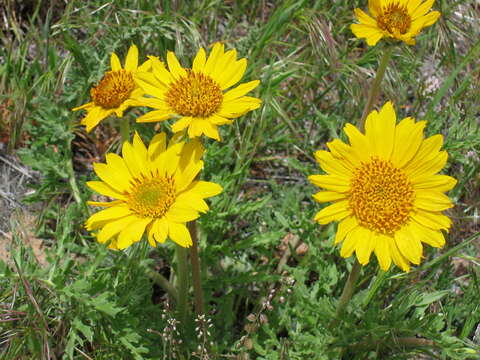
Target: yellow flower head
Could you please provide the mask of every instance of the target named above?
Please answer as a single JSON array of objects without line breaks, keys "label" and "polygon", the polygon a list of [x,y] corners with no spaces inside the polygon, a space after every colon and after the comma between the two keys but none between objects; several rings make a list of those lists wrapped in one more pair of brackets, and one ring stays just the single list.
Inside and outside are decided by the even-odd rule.
[{"label": "yellow flower head", "polygon": [[352,24],[351,29],[355,36],[359,38],[365,38],[368,45],[373,46],[384,37],[400,40],[410,45],[415,45],[415,38],[423,28],[433,25],[440,16],[440,12],[436,11],[429,12],[435,0],[369,0],[369,10],[372,17],[368,15],[360,9],[356,8],[355,13],[360,24]]},{"label": "yellow flower head", "polygon": [[151,56],[153,73],[138,73],[135,78],[145,92],[154,98],[142,98],[141,104],[156,109],[137,119],[137,122],[154,122],[161,121],[174,117],[179,119],[172,126],[172,132],[179,132],[188,127],[188,136],[192,138],[204,135],[219,141],[218,125],[231,124],[233,119],[259,107],[261,103],[260,99],[244,95],[258,86],[258,80],[242,84],[226,92],[225,91],[240,81],[246,69],[247,63],[245,58],[237,60],[237,53],[235,49],[224,52],[224,44],[216,43],[208,59],[205,51],[202,47],[198,52],[193,62],[192,68],[183,68],[173,52],[168,52],[167,57],[168,69],[158,60]]},{"label": "yellow flower head", "polygon": [[165,242],[167,236],[181,246],[188,247],[192,244],[191,235],[184,224],[199,217],[199,212],[205,212],[209,209],[204,199],[218,194],[223,190],[220,185],[210,182],[195,180],[203,165],[202,157],[204,149],[200,142],[195,140],[186,143],[178,140],[178,136],[174,137],[167,146],[166,133],[160,133],[153,138],[147,149],[137,133],[134,137],[133,143],[125,142],[122,149],[122,157],[113,153],[106,154],[106,163],[94,163],[94,170],[101,180],[86,182],[89,187],[100,194],[116,199],[110,202],[89,202],[90,205],[107,208],[92,215],[86,222],[86,228],[90,231],[100,230],[96,235],[99,242],[104,243],[110,240],[109,246],[114,249],[124,249],[141,239],[143,234],[147,233],[148,242],[153,246]]},{"label": "yellow flower head", "polygon": [[313,184],[324,189],[313,196],[317,202],[334,202],[316,214],[315,220],[321,224],[326,224],[332,221],[339,221],[335,244],[343,242],[340,254],[344,257],[350,257],[355,250],[359,263],[366,265],[373,250],[382,270],[388,270],[392,261],[404,271],[409,271],[410,263],[419,264],[422,257],[422,242],[435,247],[443,247],[445,240],[441,230],[448,230],[451,224],[450,219],[441,213],[454,205],[444,192],[454,187],[457,181],[449,176],[436,174],[445,166],[448,156],[445,151],[440,151],[444,137],[437,135],[424,139],[423,132],[426,121],[415,122],[413,118],[405,118],[396,125],[396,115],[392,104],[388,101],[379,112],[375,111],[370,113],[366,121],[364,134],[351,124],[347,124],[344,130],[349,139],[350,146],[337,139],[326,144],[330,151],[319,151],[315,152],[316,160],[327,175],[313,175],[308,178]]},{"label": "yellow flower head", "polygon": [[106,72],[97,86],[91,88],[90,93],[92,101],[71,110],[75,111],[86,108],[88,114],[81,120],[81,124],[86,126],[86,131],[89,132],[101,121],[114,113],[119,117],[123,117],[123,112],[129,107],[135,105],[135,99],[143,95],[143,91],[138,86],[135,82],[133,75],[138,71],[147,71],[151,68],[149,60],[142,65],[138,67],[138,48],[133,44],[129,49],[125,63],[125,68],[122,68],[120,61],[116,54],[112,52],[111,59],[111,70]]}]

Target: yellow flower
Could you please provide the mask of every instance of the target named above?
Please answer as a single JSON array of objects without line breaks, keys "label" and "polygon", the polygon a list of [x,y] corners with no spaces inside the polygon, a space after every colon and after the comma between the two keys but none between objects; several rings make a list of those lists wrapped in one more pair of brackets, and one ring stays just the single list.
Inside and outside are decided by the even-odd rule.
[{"label": "yellow flower", "polygon": [[154,245],[165,242],[167,236],[181,246],[188,247],[192,244],[191,235],[184,224],[199,217],[199,212],[205,212],[209,209],[204,199],[219,194],[222,190],[220,185],[210,182],[195,180],[203,165],[202,157],[204,149],[200,142],[195,140],[186,143],[178,140],[179,136],[174,137],[167,146],[165,133],[160,133],[153,138],[147,149],[138,135],[134,135],[133,144],[125,142],[122,149],[122,157],[113,153],[106,154],[106,163],[94,163],[94,170],[102,181],[91,181],[86,184],[96,192],[114,199],[110,202],[89,202],[90,205],[107,208],[92,215],[86,222],[86,228],[90,231],[101,230],[95,235],[100,243],[110,242],[110,248],[123,249],[140,240],[146,231],[149,244]]},{"label": "yellow flower", "polygon": [[349,139],[350,146],[337,139],[326,144],[331,152],[319,150],[315,153],[316,159],[327,175],[313,175],[308,178],[312,183],[324,189],[313,196],[317,202],[334,202],[316,214],[315,220],[321,224],[326,224],[332,221],[340,221],[335,238],[335,245],[343,241],[340,255],[349,258],[355,250],[359,263],[366,265],[373,250],[382,270],[388,270],[392,261],[404,271],[409,271],[410,263],[419,264],[422,257],[422,242],[435,247],[443,247],[445,240],[441,230],[448,230],[451,224],[450,219],[441,212],[453,206],[449,198],[443,193],[455,186],[456,180],[449,176],[436,174],[446,165],[448,154],[440,149],[444,140],[440,134],[424,139],[423,132],[426,121],[415,122],[413,118],[404,118],[397,126],[395,112],[391,103],[387,102],[379,112],[375,111],[370,113],[366,121],[364,134],[351,124],[347,124],[344,130]]},{"label": "yellow flower", "polygon": [[373,17],[369,16],[359,8],[355,8],[355,13],[360,24],[351,24],[351,30],[357,38],[366,38],[368,45],[373,46],[383,37],[392,38],[403,41],[411,46],[415,44],[415,38],[423,28],[433,25],[440,16],[440,12],[436,11],[429,12],[435,0],[427,0],[423,2],[422,0],[369,0],[368,4],[370,13]]},{"label": "yellow flower", "polygon": [[143,98],[142,105],[156,109],[137,119],[137,122],[154,122],[161,121],[174,117],[179,119],[172,126],[172,131],[176,133],[188,127],[188,136],[192,138],[204,135],[219,141],[218,125],[231,124],[233,119],[259,107],[261,103],[260,99],[244,95],[258,86],[259,81],[257,80],[242,84],[226,92],[225,91],[240,81],[246,69],[247,63],[245,58],[238,60],[236,49],[224,52],[224,44],[216,43],[208,59],[204,49],[200,48],[195,58],[191,69],[182,67],[173,52],[168,52],[167,61],[169,70],[158,60],[152,57],[153,73],[140,73],[136,74],[136,80],[146,93],[155,98]]},{"label": "yellow flower", "polygon": [[123,117],[123,113],[128,107],[136,105],[135,100],[144,94],[135,82],[133,76],[138,71],[148,71],[150,68],[150,61],[146,61],[142,66],[138,66],[138,48],[133,44],[128,51],[125,63],[125,68],[122,68],[120,61],[115,53],[111,53],[111,71],[107,71],[97,86],[90,89],[90,93],[92,101],[71,110],[75,111],[86,108],[88,114],[81,120],[81,124],[86,126],[86,131],[89,132],[101,121],[114,113],[119,117]]}]

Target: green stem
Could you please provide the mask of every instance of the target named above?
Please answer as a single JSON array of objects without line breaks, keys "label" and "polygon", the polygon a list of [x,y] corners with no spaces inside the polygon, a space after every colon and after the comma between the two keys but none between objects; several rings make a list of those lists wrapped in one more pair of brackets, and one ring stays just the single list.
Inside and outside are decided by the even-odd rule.
[{"label": "green stem", "polygon": [[128,117],[123,117],[120,122],[120,132],[121,136],[122,144],[126,141],[129,141],[130,139],[130,122]]},{"label": "green stem", "polygon": [[362,132],[364,130],[364,126],[365,120],[372,109],[373,106],[377,100],[380,90],[380,85],[384,77],[386,69],[392,54],[394,46],[387,46],[384,50],[383,56],[382,57],[377,71],[376,76],[372,84],[368,97],[367,102],[363,111],[361,119],[359,123],[359,128]]},{"label": "green stem", "polygon": [[186,248],[176,244],[177,270],[177,276],[178,298],[177,306],[178,320],[184,325],[185,323],[187,307],[188,277],[187,255]]},{"label": "green stem", "polygon": [[353,294],[354,288],[360,274],[361,266],[357,259],[356,259],[348,278],[345,285],[338,303],[336,311],[336,316],[330,325],[330,327],[335,327],[338,323],[341,315],[344,309],[349,302]]},{"label": "green stem", "polygon": [[386,272],[380,269],[379,268],[376,278],[363,302],[363,306],[364,308],[368,306],[369,302],[371,301],[382,284],[386,276]]},{"label": "green stem", "polygon": [[147,274],[152,280],[164,290],[165,290],[172,299],[177,303],[179,298],[178,293],[174,286],[162,275],[156,271],[150,270]]},{"label": "green stem", "polygon": [[69,180],[69,184],[71,188],[73,196],[77,204],[82,204],[81,196],[80,195],[80,191],[77,184],[74,172],[72,158],[70,157],[68,161],[67,168]]},{"label": "green stem", "polygon": [[193,244],[190,248],[190,257],[192,268],[192,273],[194,293],[195,309],[198,316],[204,314],[204,303],[203,292],[201,284],[201,272],[199,256],[198,247],[198,241],[196,221],[195,220],[187,224],[190,232]]}]

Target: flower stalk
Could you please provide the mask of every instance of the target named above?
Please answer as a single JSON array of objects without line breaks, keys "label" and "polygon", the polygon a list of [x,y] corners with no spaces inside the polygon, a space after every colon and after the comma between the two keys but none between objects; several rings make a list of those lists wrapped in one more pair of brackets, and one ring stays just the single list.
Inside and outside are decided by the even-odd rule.
[{"label": "flower stalk", "polygon": [[359,124],[359,128],[362,132],[364,129],[365,120],[371,111],[373,106],[377,100],[380,90],[380,86],[385,74],[386,69],[391,57],[393,50],[394,46],[386,46],[384,49],[383,55],[380,61],[376,76],[373,82],[368,95],[367,102],[365,105]]},{"label": "flower stalk", "polygon": [[338,320],[344,309],[350,301],[354,291],[356,283],[360,274],[361,266],[357,258],[356,259],[348,278],[343,290],[337,306],[336,313],[336,319]]},{"label": "flower stalk", "polygon": [[186,248],[176,244],[177,275],[177,286],[178,296],[177,309],[178,319],[183,326],[185,323],[187,309],[188,289],[188,274],[187,255]]},{"label": "flower stalk", "polygon": [[201,284],[201,272],[199,255],[198,246],[198,239],[196,222],[195,220],[187,224],[190,232],[193,244],[190,248],[190,259],[192,267],[192,274],[194,293],[194,297],[195,311],[198,316],[204,314],[204,303],[203,292]]},{"label": "flower stalk", "polygon": [[128,117],[123,117],[120,122],[120,127],[121,141],[122,145],[125,141],[129,141],[130,139],[130,123]]}]

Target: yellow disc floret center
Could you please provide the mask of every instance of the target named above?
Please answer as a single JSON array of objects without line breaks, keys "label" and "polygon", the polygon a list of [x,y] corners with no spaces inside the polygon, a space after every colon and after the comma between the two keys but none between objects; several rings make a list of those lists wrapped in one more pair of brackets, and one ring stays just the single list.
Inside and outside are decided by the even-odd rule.
[{"label": "yellow disc floret center", "polygon": [[106,109],[118,108],[124,101],[128,99],[131,93],[136,88],[132,73],[123,69],[116,71],[112,71],[106,72],[104,76],[97,86],[90,90],[92,99],[95,105],[99,106]]},{"label": "yellow disc floret center", "polygon": [[370,162],[363,163],[355,172],[351,184],[351,192],[349,200],[350,206],[359,223],[363,226],[375,232],[386,234],[392,234],[399,229],[408,221],[411,210],[412,212],[414,197],[414,190],[412,185],[403,171],[393,166],[391,162],[372,157]]},{"label": "yellow disc floret center", "polygon": [[410,28],[411,24],[411,18],[405,5],[401,5],[398,3],[394,2],[387,5],[377,19],[377,22],[380,29],[387,31],[392,34],[403,34],[407,33]]},{"label": "yellow disc floret center", "polygon": [[132,190],[128,195],[127,204],[131,211],[142,217],[160,218],[164,216],[174,202],[176,197],[175,184],[173,178],[169,177],[156,176],[152,178],[145,178],[135,179],[132,184]]},{"label": "yellow disc floret center", "polygon": [[198,73],[187,69],[187,76],[181,78],[172,83],[166,94],[166,101],[176,113],[183,116],[202,117],[208,117],[217,111],[223,100],[223,93],[218,83],[209,76],[202,73]]}]

